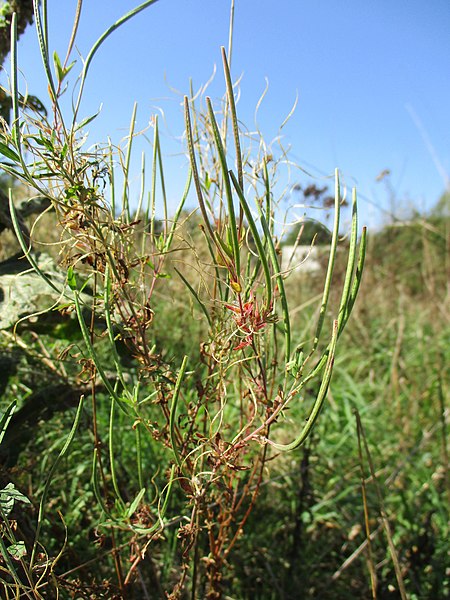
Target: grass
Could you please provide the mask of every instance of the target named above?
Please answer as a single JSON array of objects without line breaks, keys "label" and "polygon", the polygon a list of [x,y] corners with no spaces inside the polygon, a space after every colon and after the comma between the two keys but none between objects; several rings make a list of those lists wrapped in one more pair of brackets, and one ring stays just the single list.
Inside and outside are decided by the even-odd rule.
[{"label": "grass", "polygon": [[[345,335],[351,338],[336,360],[335,373],[326,413],[307,445],[298,455],[276,459],[271,465],[271,476],[262,490],[260,502],[248,527],[260,543],[252,542],[253,554],[244,537],[242,544],[245,548],[236,580],[252,582],[237,597],[275,598],[279,597],[366,598],[370,596],[370,560],[376,575],[376,598],[400,597],[395,570],[381,518],[383,510],[388,517],[407,598],[444,598],[447,593],[446,556],[448,479],[445,422],[448,409],[443,402],[449,380],[448,365],[449,322],[433,322],[434,309],[427,296],[411,296],[399,307],[398,298],[384,294],[380,302],[372,302],[378,288],[386,289],[386,264],[372,263],[378,252],[377,243],[383,243],[388,263],[390,259],[383,233],[373,238],[365,284],[354,315],[353,325]],[[366,459],[364,463],[367,513],[372,539],[369,558],[364,521],[364,504],[361,490],[356,411],[360,414],[383,501],[382,507]],[[409,275],[392,274],[407,287]],[[443,258],[436,257],[436,268]]]},{"label": "grass", "polygon": [[[396,294],[385,295],[387,267],[375,259],[378,240],[374,236],[368,256],[369,266],[351,327],[336,359],[333,383],[323,415],[305,447],[292,453],[277,455],[266,465],[266,471],[253,512],[248,517],[244,534],[236,542],[226,561],[222,583],[226,595],[236,598],[295,598],[301,589],[302,597],[368,597],[371,591],[361,487],[355,409],[360,413],[400,565],[408,598],[446,598],[447,489],[444,400],[448,393],[449,325],[434,319],[434,308],[427,295],[406,293],[401,304]],[[91,455],[94,437],[91,410],[86,402],[81,424],[62,468],[57,469],[50,492],[51,507],[41,535],[50,557],[58,555],[66,534],[71,541],[55,568],[61,578],[61,594],[70,581],[81,593],[112,594],[114,565],[107,533],[110,523],[96,501],[91,481],[92,469],[86,458]],[[33,500],[41,498],[46,472],[57,456],[61,438],[73,419],[67,410],[40,424],[13,472],[16,486]],[[172,495],[168,509],[169,522],[163,538],[152,540],[151,560],[140,568],[150,587],[153,576],[166,591],[177,582],[183,560],[177,548],[178,517],[183,503],[183,492],[177,488]],[[371,559],[377,576],[377,598],[399,597],[396,577],[380,515],[380,503],[365,462],[368,519],[372,536]],[[172,360],[180,360],[191,347],[192,356],[198,355],[203,322],[190,319],[191,333],[187,336],[183,310],[165,296],[155,297],[154,309],[161,326],[161,341]],[[139,490],[135,433],[123,411],[116,410],[115,463],[117,485],[129,507],[134,499],[127,490]],[[168,459],[150,436],[142,436],[141,472],[155,474]],[[18,390],[46,387],[27,370],[27,356],[18,376],[10,378],[4,398],[5,403]],[[97,417],[107,445],[110,415],[109,402],[99,386]],[[287,413],[286,425],[280,428],[279,442],[290,442],[292,427],[304,412],[293,406]],[[67,341],[48,330],[44,339],[49,352],[80,339],[69,328]],[[307,332],[312,310],[304,309],[293,322],[293,331]],[[143,506],[133,517],[150,526],[153,513]],[[157,500],[165,478],[154,479],[153,503]],[[122,509],[117,504],[108,511],[118,523]],[[306,290],[311,283],[303,282],[302,294],[314,296],[314,289]],[[20,520],[30,519],[30,508],[24,505]],[[200,597],[206,592],[201,582],[196,594]],[[395,272],[391,275],[402,284],[402,276]],[[53,507],[64,515],[64,525]],[[31,486],[28,473],[36,473]],[[180,287],[174,297],[181,302]],[[132,362],[126,367],[132,373],[135,368]],[[86,559],[94,561],[81,568]],[[173,337],[167,334],[169,322]],[[317,393],[312,384],[310,395]],[[120,535],[126,535],[126,523]],[[409,280],[405,273],[405,290]],[[76,361],[77,347],[72,350]]]},{"label": "grass", "polygon": [[[138,211],[133,210],[127,186],[133,146],[135,112],[124,151],[107,146],[93,154],[76,145],[81,128],[75,123],[88,67],[102,41],[123,22],[153,2],[147,2],[108,29],[91,50],[83,68],[74,115],[63,115],[58,100],[71,69],[67,60],[50,65],[44,14],[36,8],[35,20],[53,105],[53,122],[19,105],[14,19],[12,30],[13,123],[2,132],[3,170],[52,203],[50,211],[26,225],[15,208],[14,190],[10,190],[9,207],[17,239],[32,269],[52,290],[54,306],[2,333],[1,348],[9,369],[2,383],[2,538],[0,576],[4,597],[55,598],[223,598],[374,597],[444,598],[448,592],[445,576],[446,503],[446,396],[448,388],[448,295],[440,272],[448,233],[447,219],[414,222],[410,228],[382,233],[372,239],[364,285],[360,288],[366,248],[365,230],[358,241],[357,200],[354,192],[350,238],[338,254],[341,195],[338,172],[335,177],[334,222],[328,262],[321,277],[308,279],[279,272],[280,243],[274,225],[280,191],[276,181],[285,157],[269,155],[261,139],[253,157],[238,127],[233,84],[226,54],[222,49],[225,94],[219,111],[211,99],[185,96],[186,148],[190,163],[185,192],[173,217],[167,213],[163,152],[155,119],[150,189],[141,188]],[[56,230],[53,251],[62,278],[40,268],[37,251],[44,247],[48,229]],[[416,239],[421,274],[398,270]],[[185,213],[191,187],[199,213]],[[442,319],[439,325],[430,309],[430,296]]]}]

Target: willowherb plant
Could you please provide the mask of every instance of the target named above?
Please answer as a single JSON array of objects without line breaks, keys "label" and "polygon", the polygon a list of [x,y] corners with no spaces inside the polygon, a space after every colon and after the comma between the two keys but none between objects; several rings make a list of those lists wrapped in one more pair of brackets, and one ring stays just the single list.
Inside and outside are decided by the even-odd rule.
[{"label": "willowherb plant", "polygon": [[[67,285],[61,288],[38,266],[32,246],[39,240],[24,236],[10,193],[10,209],[18,239],[31,265],[58,295],[56,305],[63,313],[75,311],[83,338],[82,374],[89,381],[93,438],[92,486],[102,514],[100,527],[111,540],[118,588],[123,597],[139,575],[142,583],[150,544],[173,532],[175,577],[160,578],[160,586],[174,599],[189,589],[192,597],[220,598],[232,550],[241,537],[263,481],[266,463],[276,452],[295,450],[308,438],[328,393],[338,340],[349,319],[359,289],[365,254],[365,229],[358,249],[357,205],[355,192],[347,266],[339,306],[329,329],[325,328],[338,241],[341,194],[338,172],[335,183],[335,211],[332,241],[314,338],[309,345],[293,348],[289,303],[275,230],[276,191],[273,158],[262,145],[257,169],[242,150],[232,79],[224,48],[222,52],[226,89],[221,122],[210,98],[206,98],[206,111],[197,108],[193,93],[184,98],[186,139],[190,165],[185,191],[173,218],[168,215],[162,154],[157,118],[153,122],[152,183],[146,206],[143,180],[138,209],[132,212],[128,186],[136,113],[133,114],[125,153],[109,144],[90,153],[83,150],[82,129],[89,119],[77,124],[81,96],[90,62],[104,39],[120,24],[153,2],[144,3],[109,29],[94,46],[83,66],[79,95],[70,121],[65,120],[59,100],[72,65],[67,66],[74,37],[63,63],[55,54],[53,75],[46,31],[46,2],[35,2],[35,21],[50,92],[53,121],[21,108],[18,89],[15,20],[12,25],[12,74],[13,119],[10,130],[4,123],[0,150],[6,159],[3,169],[52,202],[60,233],[60,264],[65,268]],[[168,359],[158,341],[157,293],[168,293],[175,280],[181,283],[192,301],[202,335],[197,353],[177,363]],[[116,469],[119,413],[121,425],[135,432],[135,463],[126,466],[137,473],[133,489],[125,487]],[[192,186],[195,190],[201,217],[201,248],[194,248],[182,238],[181,215]],[[285,435],[286,411],[293,403],[305,405],[303,424],[288,423],[293,438],[282,444],[277,430]],[[27,574],[37,573],[36,551],[45,517],[47,487],[41,504]],[[161,462],[155,473],[144,471],[143,438],[149,438]],[[102,430],[98,417],[101,387],[109,401],[109,428]],[[121,357],[124,347],[137,367],[126,371]],[[318,381],[316,398],[307,398],[306,385],[313,380]],[[115,161],[122,165],[123,189],[117,183]],[[68,441],[73,440],[82,407],[81,403]],[[229,139],[234,145],[234,166],[229,165]],[[163,201],[157,202],[156,183],[159,179]],[[127,565],[125,555],[133,547],[133,561]],[[59,585],[64,586],[68,579],[59,573]],[[185,319],[192,319],[186,300]],[[156,218],[157,211],[165,215],[160,223]],[[32,580],[24,583],[33,592]]]}]

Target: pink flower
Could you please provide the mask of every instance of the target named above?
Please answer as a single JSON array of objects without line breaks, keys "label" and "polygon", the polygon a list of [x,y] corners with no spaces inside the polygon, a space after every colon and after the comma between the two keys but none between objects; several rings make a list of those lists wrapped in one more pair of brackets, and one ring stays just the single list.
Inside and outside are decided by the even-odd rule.
[{"label": "pink flower", "polygon": [[259,310],[256,299],[251,291],[250,298],[246,303],[232,304],[225,304],[226,308],[232,311],[234,319],[238,328],[244,335],[242,341],[232,350],[238,350],[252,345],[254,333],[265,327],[268,322],[273,322],[273,318],[270,314],[272,309],[271,305],[268,309]]}]

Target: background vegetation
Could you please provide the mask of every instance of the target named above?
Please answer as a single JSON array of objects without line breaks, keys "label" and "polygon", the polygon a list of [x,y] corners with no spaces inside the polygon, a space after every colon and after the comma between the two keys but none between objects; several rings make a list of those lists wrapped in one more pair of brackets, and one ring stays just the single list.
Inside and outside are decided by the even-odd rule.
[{"label": "background vegetation", "polygon": [[[348,598],[446,598],[449,594],[447,563],[448,511],[447,431],[450,352],[449,293],[450,270],[448,197],[442,197],[432,215],[414,215],[408,222],[394,223],[370,235],[362,287],[334,359],[334,376],[320,420],[301,446],[288,453],[266,443],[272,426],[278,445],[288,445],[307,421],[309,408],[323,391],[333,318],[338,316],[351,241],[343,240],[335,258],[329,298],[323,310],[323,290],[327,264],[321,272],[303,275],[301,269],[278,278],[275,264],[264,265],[264,255],[283,250],[277,232],[260,230],[277,209],[274,176],[281,163],[268,156],[262,141],[259,146],[261,170],[249,180],[254,193],[241,200],[240,178],[247,174],[245,158],[232,183],[242,214],[226,203],[227,170],[222,163],[213,110],[190,97],[186,114],[192,117],[191,166],[198,160],[198,200],[207,217],[187,213],[182,200],[177,214],[155,219],[156,191],[164,198],[164,175],[157,122],[154,127],[153,186],[147,203],[131,208],[127,188],[113,183],[112,157],[119,156],[125,183],[133,136],[133,119],[126,148],[89,156],[77,146],[75,132],[55,110],[56,128],[37,107],[22,105],[19,130],[15,118],[2,136],[5,174],[1,216],[0,302],[13,311],[10,322],[3,312],[0,342],[1,439],[0,503],[2,524],[0,577],[3,597],[62,598]],[[288,376],[301,387],[302,401],[288,403],[278,419],[272,418]],[[220,138],[233,147],[232,93],[229,81]],[[55,106],[70,68],[56,57]],[[292,352],[285,356],[283,297],[288,298]],[[311,379],[303,362],[311,348],[318,354]],[[260,210],[257,228],[250,225],[249,197]],[[270,296],[263,271],[267,267],[277,286]],[[44,277],[57,287],[66,285],[66,297],[55,296]],[[314,342],[322,312],[326,325],[320,342]],[[115,191],[116,206],[105,203],[105,188]],[[319,227],[322,243],[333,244],[333,236]],[[317,230],[305,228],[303,239],[311,243]],[[329,192],[311,185],[321,198]],[[23,260],[24,248],[35,269]]]}]

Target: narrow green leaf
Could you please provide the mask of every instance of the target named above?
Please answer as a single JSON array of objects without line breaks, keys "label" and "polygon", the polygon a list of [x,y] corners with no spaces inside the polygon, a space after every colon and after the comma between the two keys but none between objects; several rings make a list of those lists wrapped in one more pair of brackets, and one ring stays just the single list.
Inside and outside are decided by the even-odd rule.
[{"label": "narrow green leaf", "polygon": [[0,154],[1,154],[10,160],[11,160],[15,162],[20,162],[20,158],[18,154],[13,150],[7,146],[7,145],[0,141]]},{"label": "narrow green leaf", "polygon": [[177,407],[179,396],[182,380],[184,376],[185,371],[188,357],[184,356],[178,375],[173,394],[172,403],[170,409],[170,414],[169,431],[172,449],[174,454],[175,460],[177,464],[180,469],[182,468],[182,463],[178,448],[175,432],[175,424]]},{"label": "narrow green leaf", "polygon": [[57,77],[58,82],[60,83],[63,81],[64,77],[64,70],[61,64],[61,63],[60,59],[55,49],[53,53],[53,61]]},{"label": "narrow green leaf", "polygon": [[76,63],[76,61],[75,60],[70,63],[70,64],[65,67],[64,72],[64,76],[65,78],[72,69]]},{"label": "narrow green leaf", "polygon": [[144,486],[139,492],[136,497],[131,504],[127,511],[127,515],[129,519],[136,511],[139,506],[146,491],[146,489]]},{"label": "narrow green leaf", "polygon": [[100,113],[102,109],[102,105],[101,104],[97,112],[92,115],[88,116],[75,126],[74,131],[77,131],[85,127],[90,123],[96,118],[97,118]]},{"label": "narrow green leaf", "polygon": [[76,276],[72,266],[69,266],[67,273],[67,281],[69,286],[72,291],[77,290],[77,285]]}]

